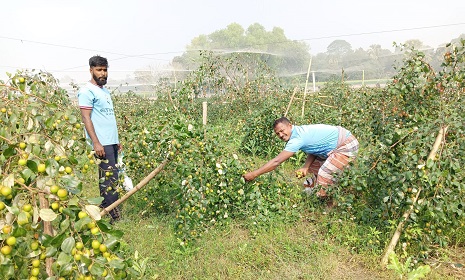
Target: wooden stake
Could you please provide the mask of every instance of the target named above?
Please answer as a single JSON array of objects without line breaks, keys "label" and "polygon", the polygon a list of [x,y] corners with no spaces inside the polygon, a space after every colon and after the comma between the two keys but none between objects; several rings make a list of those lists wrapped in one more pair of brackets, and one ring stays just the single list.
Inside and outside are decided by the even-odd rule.
[{"label": "wooden stake", "polygon": [[122,197],[101,211],[100,214],[102,217],[107,214],[139,190],[143,187],[162,170],[169,161],[169,157],[167,157],[160,165],[147,176],[140,182],[131,190],[129,191]]},{"label": "wooden stake", "polygon": [[[43,233],[48,235],[50,236],[54,236],[53,229],[52,225],[50,221],[43,221]],[[44,193],[39,193],[39,197],[40,209],[49,209],[50,207],[49,203],[47,198],[46,198]],[[47,258],[46,259],[46,272],[48,276],[53,276],[52,266],[53,264],[53,258],[49,257]]]},{"label": "wooden stake", "polygon": [[[397,244],[399,239],[405,223],[413,211],[415,203],[417,202],[419,196],[422,189],[420,186],[419,189],[411,204],[410,208],[403,214],[402,218],[397,227],[389,244],[386,249],[383,257],[381,261],[381,266],[384,267],[387,265],[389,256],[394,250]],[[440,130],[437,136],[434,144],[432,149],[427,158],[427,160],[434,160],[437,152],[440,146],[445,140],[445,136],[448,126],[443,126]]]},{"label": "wooden stake", "polygon": [[292,95],[288,105],[286,111],[284,115],[286,117],[287,115],[291,105],[293,101],[295,95],[297,91],[297,87],[295,87]]},{"label": "wooden stake", "polygon": [[303,98],[302,109],[301,116],[303,117],[304,115],[305,101],[307,90],[308,80],[311,67],[312,58],[310,56],[310,58],[307,74],[305,86]]}]

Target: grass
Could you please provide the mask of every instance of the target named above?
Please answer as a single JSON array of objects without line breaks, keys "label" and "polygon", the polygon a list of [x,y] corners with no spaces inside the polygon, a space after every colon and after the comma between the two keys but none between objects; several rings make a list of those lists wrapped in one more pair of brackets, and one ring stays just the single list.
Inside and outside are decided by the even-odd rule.
[{"label": "grass", "polygon": [[[139,257],[134,261],[140,265],[144,264],[145,273],[143,279],[329,279],[401,279],[393,271],[381,269],[379,265],[381,255],[380,251],[373,251],[359,242],[350,242],[359,239],[366,240],[368,233],[356,224],[338,219],[337,208],[328,211],[322,204],[314,205],[311,200],[302,200],[302,212],[300,220],[291,224],[270,224],[268,228],[258,231],[251,231],[241,225],[239,220],[226,227],[215,228],[207,232],[194,243],[184,247],[180,246],[174,235],[172,218],[168,215],[164,216],[152,212],[137,213],[129,206],[135,204],[136,195],[123,204],[124,219],[115,224],[115,228],[122,230],[125,234],[123,238],[126,244],[123,248],[126,255],[135,259],[136,250]],[[461,264],[465,263],[465,253],[462,247],[449,248],[435,261],[431,261],[432,271],[426,279],[465,279],[465,272],[453,266],[457,263]],[[98,196],[97,186],[95,188],[85,187],[85,194],[90,197]],[[338,223],[334,230],[328,231],[327,223]],[[95,178],[89,173],[87,186],[96,185],[90,182]],[[292,169],[292,164],[286,163],[284,169]]]},{"label": "grass", "polygon": [[324,238],[318,231],[317,226],[308,221],[306,214],[301,221],[293,225],[271,225],[268,230],[260,232],[255,236],[238,224],[233,224],[225,228],[216,229],[208,232],[194,244],[182,249],[173,237],[169,217],[153,217],[141,219],[137,217],[127,217],[115,226],[126,232],[125,239],[131,249],[139,252],[141,259],[150,258],[144,279],[300,279],[392,279],[392,274],[388,271],[381,271],[368,261],[351,254],[343,248]]}]

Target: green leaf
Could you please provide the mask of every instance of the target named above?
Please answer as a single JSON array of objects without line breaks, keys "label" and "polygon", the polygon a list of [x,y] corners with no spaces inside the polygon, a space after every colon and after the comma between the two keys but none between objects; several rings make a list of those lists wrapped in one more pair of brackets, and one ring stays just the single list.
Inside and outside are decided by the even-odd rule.
[{"label": "green leaf", "polygon": [[73,249],[75,245],[75,241],[73,237],[69,236],[71,237],[66,238],[63,242],[61,246],[61,250],[66,253],[71,254],[71,250]]},{"label": "green leaf", "polygon": [[23,212],[23,211],[19,213],[18,218],[17,220],[18,224],[25,224],[29,222],[28,219],[28,218],[25,212]]},{"label": "green leaf", "polygon": [[92,275],[101,276],[104,270],[103,264],[102,266],[101,264],[96,262],[96,263],[93,264],[90,270],[90,272]]},{"label": "green leaf", "polygon": [[109,264],[111,268],[120,269],[124,269],[125,265],[123,261],[120,259],[112,259],[109,263]]},{"label": "green leaf", "polygon": [[11,146],[9,147],[8,148],[4,150],[3,155],[6,157],[4,158],[8,158],[14,155],[15,153],[15,148]]},{"label": "green leaf", "polygon": [[58,251],[56,247],[52,246],[51,247],[47,247],[46,250],[46,257],[53,257],[57,252]]},{"label": "green leaf", "polygon": [[90,203],[88,204],[99,205],[103,202],[104,198],[102,197],[97,197],[93,198],[89,198],[86,200]]},{"label": "green leaf", "polygon": [[415,269],[407,274],[407,279],[412,280],[424,278],[425,276],[431,272],[431,269],[429,265],[424,265]]},{"label": "green leaf", "polygon": [[57,264],[61,266],[65,265],[71,262],[74,259],[71,256],[63,252],[61,252],[58,257],[57,260]]},{"label": "green leaf", "polygon": [[432,159],[428,159],[426,165],[427,168],[429,169],[433,167],[434,165],[434,160]]},{"label": "green leaf", "polygon": [[67,236],[66,233],[61,233],[63,234],[60,234],[54,237],[52,241],[51,240],[50,245],[55,246],[53,247],[57,247],[61,246],[61,245]]},{"label": "green leaf", "polygon": [[40,209],[39,214],[40,218],[45,221],[49,222],[54,220],[59,216],[51,209]]},{"label": "green leaf", "polygon": [[76,231],[81,231],[84,226],[85,226],[92,221],[89,217],[85,217],[81,219],[79,219],[76,223],[75,221],[74,227]]},{"label": "green leaf", "polygon": [[60,228],[63,232],[64,231],[70,227],[70,220],[68,219],[64,219],[60,224]]},{"label": "green leaf", "polygon": [[118,239],[116,237],[112,236],[108,238],[107,237],[107,241],[106,239],[104,243],[106,245],[108,249],[113,250],[119,243]]}]

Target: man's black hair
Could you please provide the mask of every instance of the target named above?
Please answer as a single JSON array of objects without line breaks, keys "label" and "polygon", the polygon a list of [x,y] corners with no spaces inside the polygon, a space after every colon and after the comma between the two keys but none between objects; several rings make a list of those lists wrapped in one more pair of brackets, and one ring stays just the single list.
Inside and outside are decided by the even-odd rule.
[{"label": "man's black hair", "polygon": [[287,118],[283,116],[283,117],[280,118],[275,120],[273,126],[274,129],[278,124],[282,123],[285,124],[289,124],[291,123],[288,118]]},{"label": "man's black hair", "polygon": [[94,56],[89,59],[89,65],[90,67],[103,66],[108,67],[108,60],[105,58],[98,55]]}]

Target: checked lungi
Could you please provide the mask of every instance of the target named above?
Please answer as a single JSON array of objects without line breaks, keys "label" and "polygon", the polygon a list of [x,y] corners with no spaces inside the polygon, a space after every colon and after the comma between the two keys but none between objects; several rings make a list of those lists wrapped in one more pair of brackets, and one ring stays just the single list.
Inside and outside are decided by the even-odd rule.
[{"label": "checked lungi", "polygon": [[355,159],[359,148],[359,141],[352,135],[346,138],[347,132],[345,128],[338,126],[339,138],[335,149],[328,153],[328,157],[325,159],[318,157],[315,160],[310,166],[311,176],[305,180],[304,187],[315,187],[313,183],[315,177],[316,179],[316,184],[324,187],[335,183],[336,181],[334,175],[342,172],[345,167],[352,161]]}]

